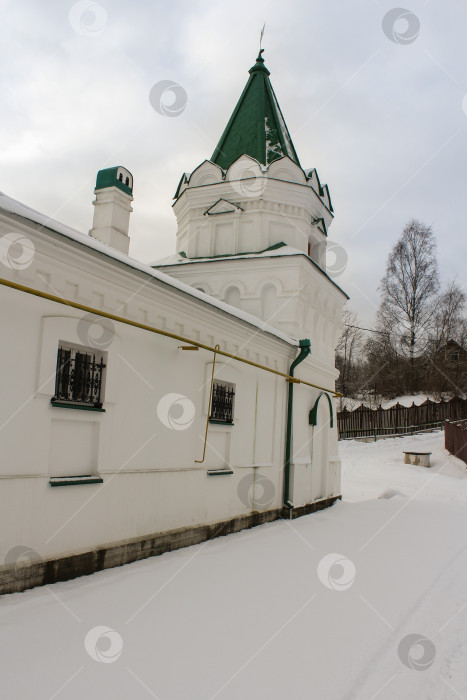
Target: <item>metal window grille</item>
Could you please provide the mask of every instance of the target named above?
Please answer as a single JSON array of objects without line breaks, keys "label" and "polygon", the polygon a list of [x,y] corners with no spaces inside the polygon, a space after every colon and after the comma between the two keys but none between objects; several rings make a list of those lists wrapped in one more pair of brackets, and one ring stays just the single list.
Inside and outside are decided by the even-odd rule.
[{"label": "metal window grille", "polygon": [[235,386],[236,385],[224,382],[214,381],[213,386],[210,417],[211,420],[221,421],[227,423],[233,423],[235,392]]},{"label": "metal window grille", "polygon": [[101,397],[103,386],[103,377],[105,366],[102,355],[87,351],[64,347],[60,346],[58,350],[55,389],[55,394],[51,401],[61,401],[79,404],[85,404],[99,408],[103,407]]}]

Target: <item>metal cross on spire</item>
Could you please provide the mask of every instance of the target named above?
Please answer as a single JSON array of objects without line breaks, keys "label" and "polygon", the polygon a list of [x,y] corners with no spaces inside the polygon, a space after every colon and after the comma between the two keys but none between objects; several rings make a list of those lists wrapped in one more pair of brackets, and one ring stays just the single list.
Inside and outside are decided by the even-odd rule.
[{"label": "metal cross on spire", "polygon": [[260,35],[260,42],[259,44],[260,54],[262,50],[262,41],[265,29],[265,24],[264,22]]}]

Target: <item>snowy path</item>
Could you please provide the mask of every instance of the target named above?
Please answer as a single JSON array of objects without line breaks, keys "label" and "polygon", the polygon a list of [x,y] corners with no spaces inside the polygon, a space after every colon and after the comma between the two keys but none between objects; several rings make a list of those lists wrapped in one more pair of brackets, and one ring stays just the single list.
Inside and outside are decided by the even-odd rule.
[{"label": "snowy path", "polygon": [[[277,700],[287,698],[327,700],[447,700],[467,697],[467,475],[463,464],[443,451],[441,434],[367,443],[342,443],[344,466],[344,501],[325,511],[290,522],[281,521],[190,548],[81,579],[0,598],[0,657],[2,661],[2,698],[28,700],[126,699],[191,700]],[[432,451],[433,469],[402,465],[402,450],[415,446]],[[97,643],[85,636],[99,624],[116,631]],[[426,637],[425,650],[403,643],[409,634]],[[338,552],[343,559],[331,567],[322,558]],[[393,489],[406,495],[379,499],[380,493]],[[410,669],[411,665],[426,664],[425,670]]]}]

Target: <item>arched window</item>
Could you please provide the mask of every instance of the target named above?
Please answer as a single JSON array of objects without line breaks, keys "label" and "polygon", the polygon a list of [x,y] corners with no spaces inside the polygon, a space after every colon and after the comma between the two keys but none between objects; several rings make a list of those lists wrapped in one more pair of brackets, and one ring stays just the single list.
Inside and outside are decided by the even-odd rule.
[{"label": "arched window", "polygon": [[240,292],[239,288],[235,286],[231,286],[226,290],[225,295],[225,301],[229,304],[238,308],[240,308]]},{"label": "arched window", "polygon": [[274,322],[277,309],[277,291],[275,285],[271,284],[266,284],[261,291],[261,307],[262,319],[269,324]]},{"label": "arched window", "polygon": [[125,182],[126,186],[129,186],[129,177],[126,177]]},{"label": "arched window", "polygon": [[123,182],[123,175],[121,172],[119,176],[119,181]]}]

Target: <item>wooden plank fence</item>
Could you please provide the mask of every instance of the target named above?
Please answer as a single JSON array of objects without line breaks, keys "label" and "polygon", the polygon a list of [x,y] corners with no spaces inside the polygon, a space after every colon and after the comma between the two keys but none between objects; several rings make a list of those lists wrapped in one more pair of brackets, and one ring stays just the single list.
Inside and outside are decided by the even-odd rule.
[{"label": "wooden plank fence", "polygon": [[409,434],[426,430],[443,427],[445,419],[459,420],[467,417],[467,400],[455,397],[448,401],[434,402],[428,399],[422,404],[417,406],[413,403],[409,408],[398,403],[388,409],[384,409],[380,406],[375,410],[362,405],[354,410],[350,411],[345,408],[337,414],[337,422],[339,439],[354,438],[371,436],[398,435]]},{"label": "wooden plank fence", "polygon": [[446,420],[445,425],[445,447],[449,452],[465,462],[467,465],[467,420],[456,421]]}]

